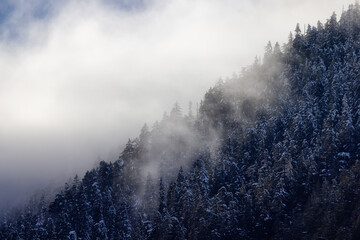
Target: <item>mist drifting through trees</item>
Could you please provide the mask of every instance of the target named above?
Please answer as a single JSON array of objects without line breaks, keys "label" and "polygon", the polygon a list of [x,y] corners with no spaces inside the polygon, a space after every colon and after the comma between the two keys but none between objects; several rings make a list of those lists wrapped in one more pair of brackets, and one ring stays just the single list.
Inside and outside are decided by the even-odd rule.
[{"label": "mist drifting through trees", "polygon": [[52,199],[37,194],[25,207],[4,213],[0,223],[0,239],[360,239],[360,233],[360,73],[360,6],[357,2],[337,16],[334,12],[326,22],[307,26],[304,31],[299,23],[284,45],[268,42],[262,58],[257,57],[253,64],[225,80],[220,80],[206,92],[198,107],[190,103],[188,108],[181,108],[178,103],[152,126],[144,125],[138,137],[129,139],[117,158],[110,161],[100,161],[96,167],[88,170],[83,177],[74,176]]},{"label": "mist drifting through trees", "polygon": [[128,139],[136,137],[145,121],[151,129],[154,122],[161,119],[164,111],[169,113],[174,103],[178,101],[185,114],[191,100],[194,111],[208,88],[221,77],[225,78],[251,64],[256,55],[262,56],[264,46],[268,40],[285,43],[289,32],[298,21],[303,29],[303,23],[316,24],[317,20],[325,21],[334,10],[341,12],[342,5],[351,4],[354,0],[316,0],[290,1],[274,0],[211,1],[203,0],[192,1],[184,0],[89,0],[65,0],[61,1],[47,0],[3,0],[0,7],[0,180],[0,206],[12,205],[29,197],[34,191],[47,186],[49,182],[59,186],[77,173],[81,176],[101,160],[114,161]]}]

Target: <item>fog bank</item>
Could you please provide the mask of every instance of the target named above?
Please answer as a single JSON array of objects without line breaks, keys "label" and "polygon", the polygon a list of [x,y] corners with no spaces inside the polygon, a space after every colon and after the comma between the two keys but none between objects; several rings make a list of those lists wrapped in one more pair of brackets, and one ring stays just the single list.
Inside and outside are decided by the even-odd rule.
[{"label": "fog bank", "polygon": [[[41,182],[64,180],[76,173],[82,173],[101,159],[115,160],[129,137],[136,137],[145,121],[151,126],[154,121],[160,119],[165,111],[169,111],[174,103],[178,101],[186,113],[189,101],[199,102],[206,90],[220,78],[228,76],[253,62],[256,55],[262,56],[264,47],[268,41],[284,43],[296,24],[316,24],[317,20],[325,21],[335,10],[340,17],[342,7],[354,2],[337,0],[301,1],[262,0],[252,1],[219,0],[121,1],[96,1],[68,0],[60,4],[53,1],[34,1],[34,5],[21,0],[16,0],[12,6],[12,11],[6,9],[1,11],[0,72],[0,183],[0,199],[8,201],[18,194],[23,194],[23,186],[34,186]],[[8,191],[11,182],[12,192]]]}]

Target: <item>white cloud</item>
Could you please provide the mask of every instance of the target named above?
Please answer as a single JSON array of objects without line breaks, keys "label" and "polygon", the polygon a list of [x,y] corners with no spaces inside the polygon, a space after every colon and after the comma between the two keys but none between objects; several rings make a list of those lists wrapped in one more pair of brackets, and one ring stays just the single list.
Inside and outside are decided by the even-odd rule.
[{"label": "white cloud", "polygon": [[20,33],[21,41],[4,41],[0,43],[0,173],[9,175],[29,173],[30,177],[40,172],[46,178],[75,172],[91,167],[97,156],[108,158],[119,153],[119,145],[125,142],[127,138],[136,136],[142,124],[160,119],[164,110],[169,110],[175,101],[180,101],[186,113],[187,101],[199,101],[205,92],[219,77],[228,76],[251,63],[256,55],[261,55],[268,40],[285,42],[290,31],[294,29],[297,22],[316,24],[317,20],[325,21],[334,10],[338,11],[354,1],[334,0],[304,1],[286,0],[241,0],[191,0],[149,1],[143,10],[121,10],[97,1],[69,1],[53,17],[42,19],[28,19],[28,24],[22,25],[16,22],[29,6],[19,0],[20,7],[11,20]]}]

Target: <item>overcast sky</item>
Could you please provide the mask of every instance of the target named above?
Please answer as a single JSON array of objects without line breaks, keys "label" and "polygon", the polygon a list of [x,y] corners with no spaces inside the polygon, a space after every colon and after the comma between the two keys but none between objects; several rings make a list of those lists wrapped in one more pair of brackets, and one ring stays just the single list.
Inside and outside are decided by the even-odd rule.
[{"label": "overcast sky", "polygon": [[284,43],[298,21],[302,27],[306,24],[316,24],[317,20],[325,22],[335,10],[340,18],[342,8],[355,1],[349,0],[148,0],[105,0],[101,1],[77,0],[56,1],[52,0],[0,0],[0,188],[11,180],[14,184],[40,179],[63,178],[92,167],[98,159],[113,160],[120,154],[120,146],[129,138],[136,137],[145,121],[151,126],[155,120],[160,120],[164,111],[169,111],[177,100],[186,113],[189,101],[198,102],[208,88],[221,77],[230,76],[253,62],[256,55],[262,56],[264,47],[268,41]]}]

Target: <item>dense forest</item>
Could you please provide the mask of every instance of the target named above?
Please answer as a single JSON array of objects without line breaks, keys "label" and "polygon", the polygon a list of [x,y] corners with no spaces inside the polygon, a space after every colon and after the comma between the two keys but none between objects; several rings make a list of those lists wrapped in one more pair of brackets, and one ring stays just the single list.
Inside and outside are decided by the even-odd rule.
[{"label": "dense forest", "polygon": [[129,141],[115,162],[100,162],[96,168],[88,171],[82,179],[76,177],[63,188],[49,203],[42,198],[22,209],[2,216],[0,224],[0,239],[165,239],[355,239],[360,239],[360,5],[355,3],[342,13],[338,20],[335,12],[323,25],[320,21],[316,26],[308,26],[306,32],[302,32],[298,24],[285,45],[267,43],[263,59],[256,58],[254,64],[209,89],[199,107],[194,110],[190,103],[186,115],[178,104],[158,122],[150,128],[145,124],[138,138]]}]

